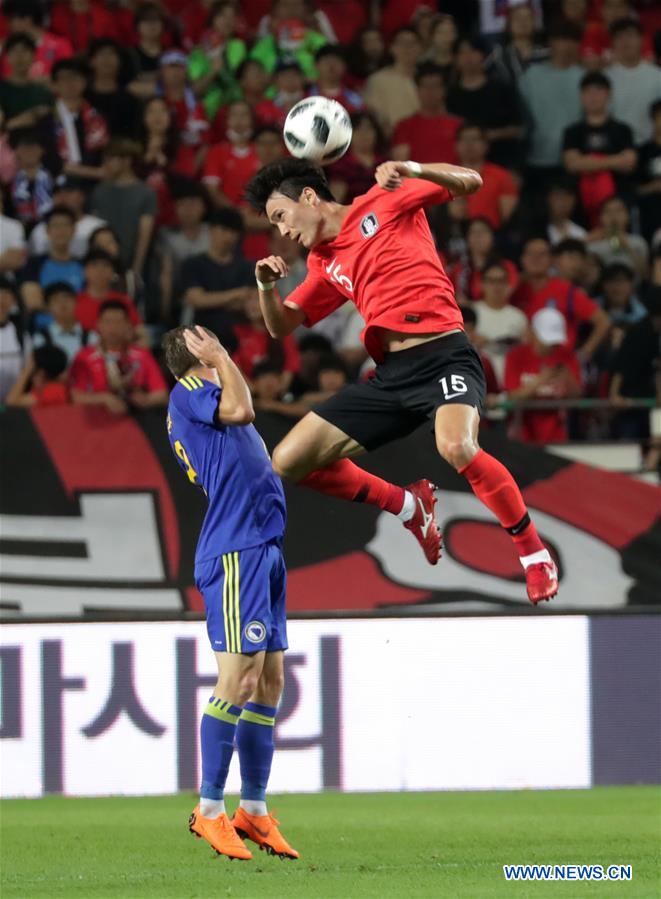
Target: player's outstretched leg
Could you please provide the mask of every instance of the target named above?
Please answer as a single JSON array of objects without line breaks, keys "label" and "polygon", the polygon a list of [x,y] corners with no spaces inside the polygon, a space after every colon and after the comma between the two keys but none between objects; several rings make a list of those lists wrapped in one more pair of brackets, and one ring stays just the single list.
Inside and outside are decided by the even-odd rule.
[{"label": "player's outstretched leg", "polygon": [[236,739],[241,771],[241,795],[240,804],[231,821],[240,836],[251,840],[268,853],[283,858],[297,859],[300,855],[287,841],[279,831],[279,821],[267,810],[266,793],[274,752],[274,729],[277,706],[283,683],[283,667],[282,652],[267,653],[262,675],[253,699],[245,705],[238,724]]},{"label": "player's outstretched leg", "polygon": [[479,416],[475,407],[459,404],[441,406],[437,411],[435,426],[437,446],[442,456],[466,478],[475,494],[493,513],[512,538],[525,571],[528,596],[532,604],[551,599],[558,592],[558,574],[556,566],[540,539],[527,511],[522,495],[514,479],[505,466],[478,446],[477,439]]},{"label": "player's outstretched leg", "polygon": [[404,488],[388,482],[360,468],[345,457],[365,453],[364,448],[334,425],[314,413],[310,413],[296,425],[276,448],[273,454],[273,467],[279,475],[322,493],[350,501],[370,504],[397,516],[418,541],[429,563],[437,564],[441,551],[441,536],[434,515],[435,500],[433,484],[426,480],[418,481]]}]

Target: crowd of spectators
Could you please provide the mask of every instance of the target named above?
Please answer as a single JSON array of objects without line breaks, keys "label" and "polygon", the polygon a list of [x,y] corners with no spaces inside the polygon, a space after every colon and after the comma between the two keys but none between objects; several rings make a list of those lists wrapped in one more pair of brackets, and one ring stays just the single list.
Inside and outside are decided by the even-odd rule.
[{"label": "crowd of spectators", "polygon": [[[350,304],[283,342],[270,337],[263,326],[255,292],[254,261],[271,252],[285,257],[291,273],[279,285],[283,298],[304,279],[307,267],[300,247],[284,239],[243,201],[244,185],[263,166],[285,154],[280,132],[288,110],[307,94],[335,98],[351,113],[354,131],[350,150],[326,171],[334,196],[345,204],[372,186],[374,167],[386,159],[453,162],[479,170],[484,182],[480,192],[427,211],[440,256],[452,278],[469,335],[483,356],[492,409],[503,399],[608,397],[620,411],[609,423],[556,410],[530,410],[510,421],[510,431],[522,439],[544,443],[589,436],[647,437],[647,412],[628,407],[632,399],[658,397],[661,297],[661,11],[652,0],[459,0],[379,2],[375,0],[295,0],[114,2],[5,0],[0,17],[0,400],[8,405],[99,404],[117,414],[166,403],[168,384],[156,360],[163,331],[179,322],[206,325],[226,344],[254,389],[256,407],[296,417],[352,379],[370,376],[370,362],[359,340],[363,321]],[[492,426],[505,427],[504,412],[492,412]]]}]

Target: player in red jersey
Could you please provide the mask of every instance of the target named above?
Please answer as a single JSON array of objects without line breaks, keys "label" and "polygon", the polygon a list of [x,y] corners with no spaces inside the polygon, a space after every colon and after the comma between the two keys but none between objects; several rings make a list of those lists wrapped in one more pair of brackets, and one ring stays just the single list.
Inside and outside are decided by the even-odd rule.
[{"label": "player in red jersey", "polygon": [[482,183],[477,172],[445,163],[385,162],[376,169],[376,185],[347,207],[335,201],[322,170],[302,160],[289,159],[266,166],[250,181],[245,195],[254,208],[265,213],[282,234],[309,249],[307,279],[282,302],[274,283],[288,272],[283,258],[274,255],[257,261],[256,276],[263,316],[271,336],[283,337],[302,324],[312,325],[351,299],[367,323],[361,338],[378,366],[370,381],[350,385],[305,416],[273,451],[273,466],[280,475],[333,496],[370,503],[399,516],[420,542],[428,560],[434,565],[440,556],[440,537],[434,517],[433,485],[424,480],[405,488],[390,484],[356,466],[349,458],[411,433],[425,420],[433,421],[438,451],[469,483],[474,492],[512,536],[525,570],[529,598],[534,604],[557,594],[557,569],[533,526],[518,487],[508,469],[478,446],[479,415],[485,392],[485,379],[479,357],[466,338],[452,285],[440,262],[423,208],[476,192]]}]

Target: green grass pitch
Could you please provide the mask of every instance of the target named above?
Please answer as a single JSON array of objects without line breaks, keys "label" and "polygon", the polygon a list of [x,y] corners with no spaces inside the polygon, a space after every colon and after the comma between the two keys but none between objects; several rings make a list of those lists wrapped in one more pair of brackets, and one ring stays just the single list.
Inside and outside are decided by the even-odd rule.
[{"label": "green grass pitch", "polygon": [[[568,897],[656,897],[661,896],[661,791],[653,787],[624,787],[576,791],[534,792],[285,795],[271,798],[285,834],[303,855],[299,862],[284,861],[256,851],[252,862],[232,862],[215,856],[209,846],[188,834],[187,819],[195,800],[189,796],[141,798],[9,800],[1,803],[2,898],[66,897],[139,899],[143,897],[274,899],[287,897],[361,899],[368,897],[411,899],[418,897]],[[506,882],[502,872],[503,863],[633,864],[632,883],[572,883]]]}]

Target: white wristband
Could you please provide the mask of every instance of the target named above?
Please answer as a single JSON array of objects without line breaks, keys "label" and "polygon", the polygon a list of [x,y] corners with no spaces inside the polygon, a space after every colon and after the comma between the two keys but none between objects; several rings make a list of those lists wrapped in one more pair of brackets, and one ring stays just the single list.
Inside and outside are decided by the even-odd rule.
[{"label": "white wristband", "polygon": [[268,292],[274,290],[274,282],[263,282],[256,278],[256,283],[259,289],[264,292]]},{"label": "white wristband", "polygon": [[422,167],[420,163],[413,161],[408,161],[404,164],[406,164],[410,171],[412,177],[417,177],[421,175],[422,171]]}]

